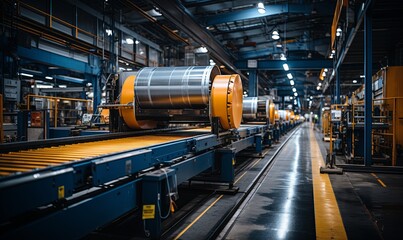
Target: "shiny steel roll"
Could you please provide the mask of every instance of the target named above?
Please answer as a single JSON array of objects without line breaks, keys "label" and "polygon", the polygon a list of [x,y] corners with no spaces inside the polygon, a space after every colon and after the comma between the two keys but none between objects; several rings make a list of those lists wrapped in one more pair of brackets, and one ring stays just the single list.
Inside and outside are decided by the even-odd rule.
[{"label": "shiny steel roll", "polygon": [[257,102],[257,117],[259,118],[263,118],[268,119],[270,116],[270,112],[269,108],[270,104],[270,100],[269,97],[265,96],[259,96]]},{"label": "shiny steel roll", "polygon": [[210,85],[216,75],[220,74],[219,68],[215,66],[192,66],[188,67],[161,67],[157,68],[153,67],[147,67],[140,70],[136,76],[135,85],[135,97],[140,108],[149,109],[180,109],[189,108],[194,109],[206,107],[209,101],[209,91]]},{"label": "shiny steel roll", "polygon": [[247,120],[255,119],[257,118],[258,100],[258,98],[256,97],[247,97],[243,99],[243,111],[242,115],[244,119],[249,119]]}]

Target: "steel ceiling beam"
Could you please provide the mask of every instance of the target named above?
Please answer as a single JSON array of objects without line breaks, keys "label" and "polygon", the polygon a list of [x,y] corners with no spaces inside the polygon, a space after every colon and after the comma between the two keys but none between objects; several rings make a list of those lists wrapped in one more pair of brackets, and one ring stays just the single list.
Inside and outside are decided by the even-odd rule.
[{"label": "steel ceiling beam", "polygon": [[314,12],[319,12],[323,15],[332,15],[334,9],[327,4],[320,3],[316,4],[281,4],[265,5],[266,12],[262,14],[258,13],[257,8],[250,8],[245,10],[241,10],[219,14],[201,18],[198,20],[208,26],[230,22],[245,20],[250,19],[267,17],[280,14],[288,13],[292,13],[310,15]]},{"label": "steel ceiling beam", "polygon": [[[283,70],[283,63],[286,62],[291,70],[305,70],[312,69],[333,68],[333,61],[325,59],[308,59],[304,60],[290,60],[286,61],[278,60],[241,60],[235,61],[235,65],[238,69],[249,70],[253,69],[262,70]],[[256,62],[256,68],[254,66]]]},{"label": "steel ceiling beam", "polygon": [[233,64],[234,57],[230,55],[218,41],[204,28],[199,25],[196,21],[193,16],[179,1],[171,0],[166,0],[162,1],[156,0],[148,0],[153,4],[159,8],[165,18],[170,21],[190,37],[200,44],[206,46],[210,52],[212,56],[223,64],[228,68],[233,71],[239,73],[243,79],[247,79],[247,77],[240,73]]},{"label": "steel ceiling beam", "polygon": [[17,55],[22,59],[26,59],[51,66],[55,66],[71,70],[72,71],[93,75],[98,75],[100,71],[100,62],[99,58],[94,55],[89,55],[89,63],[80,61],[72,58],[67,57],[50,52],[43,50],[35,48],[30,48],[18,47],[17,51]]}]

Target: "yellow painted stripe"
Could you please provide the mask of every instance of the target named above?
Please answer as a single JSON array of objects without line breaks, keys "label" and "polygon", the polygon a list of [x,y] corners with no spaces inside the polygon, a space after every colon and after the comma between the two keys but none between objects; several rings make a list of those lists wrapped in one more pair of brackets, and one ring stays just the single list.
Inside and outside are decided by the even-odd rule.
[{"label": "yellow painted stripe", "polygon": [[241,179],[242,179],[247,172],[244,172],[238,179],[234,181],[234,185],[235,184]]},{"label": "yellow painted stripe", "polygon": [[347,236],[338,206],[328,174],[320,174],[320,166],[324,165],[323,159],[314,135],[314,131],[310,128],[310,146],[311,150],[312,172],[313,181],[314,201],[315,217],[316,235],[316,239],[347,239]]},{"label": "yellow painted stripe", "polygon": [[196,219],[195,219],[184,229],[174,238],[175,240],[179,239],[182,235],[196,223],[205,213],[221,199],[224,195],[220,195],[217,199],[208,206],[202,213],[198,215]]},{"label": "yellow painted stripe", "polygon": [[375,177],[378,182],[385,188],[387,187],[385,183],[374,173],[371,173],[371,175]]}]

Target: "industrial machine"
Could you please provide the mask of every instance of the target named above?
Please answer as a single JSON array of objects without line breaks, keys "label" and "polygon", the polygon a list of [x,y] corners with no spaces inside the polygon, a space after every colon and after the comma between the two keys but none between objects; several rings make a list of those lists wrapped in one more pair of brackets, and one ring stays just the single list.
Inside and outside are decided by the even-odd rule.
[{"label": "industrial machine", "polygon": [[[403,73],[403,67],[398,66],[396,67],[389,67],[381,69],[378,73],[373,76],[373,87],[372,120],[372,159],[375,164],[388,165],[394,166],[403,164],[403,140],[402,136],[403,128],[403,124],[402,120],[403,114],[403,97],[402,92],[398,90],[402,87],[400,78]],[[352,98],[342,105],[332,105],[330,109],[324,111],[322,116],[323,122],[322,128],[325,135],[325,139],[333,140],[334,144],[334,150],[345,155],[348,163],[363,163],[364,153],[364,126],[365,122],[364,109],[364,85],[353,93]],[[331,139],[330,133],[335,138]]]},{"label": "industrial machine", "polygon": [[[123,84],[120,99],[120,105],[117,106],[124,121],[129,128],[136,129],[149,129],[166,126],[170,123],[210,123],[215,118],[217,119],[221,129],[226,130],[240,127],[242,112],[242,84],[239,75],[220,75],[219,67],[213,66],[202,67],[196,66],[194,67],[169,67],[159,68],[151,67],[143,68],[134,75],[129,76]],[[106,107],[114,107],[114,105],[103,106]]]},{"label": "industrial machine", "polygon": [[237,188],[234,184],[234,160],[237,153],[247,148],[252,149],[258,153],[262,152],[265,137],[269,130],[268,124],[241,125],[242,107],[242,84],[238,75],[220,75],[217,67],[178,67],[176,68],[145,68],[128,77],[122,87],[119,104],[102,105],[103,109],[118,109],[124,122],[125,128],[138,130],[92,136],[80,136],[73,138],[62,138],[0,145],[0,239],[13,239],[42,238],[74,239],[82,237],[99,227],[109,223],[126,214],[140,211],[143,221],[144,234],[152,238],[159,238],[162,230],[162,222],[170,216],[173,203],[179,198],[178,186],[200,174],[210,181],[226,183],[229,191],[236,192]]}]

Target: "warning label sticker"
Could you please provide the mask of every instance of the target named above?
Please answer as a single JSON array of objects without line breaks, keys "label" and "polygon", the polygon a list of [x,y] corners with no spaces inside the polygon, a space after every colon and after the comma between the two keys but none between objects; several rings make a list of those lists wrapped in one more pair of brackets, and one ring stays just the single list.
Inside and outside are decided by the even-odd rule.
[{"label": "warning label sticker", "polygon": [[154,219],[155,217],[155,205],[143,205],[142,219],[144,220],[147,219]]}]

